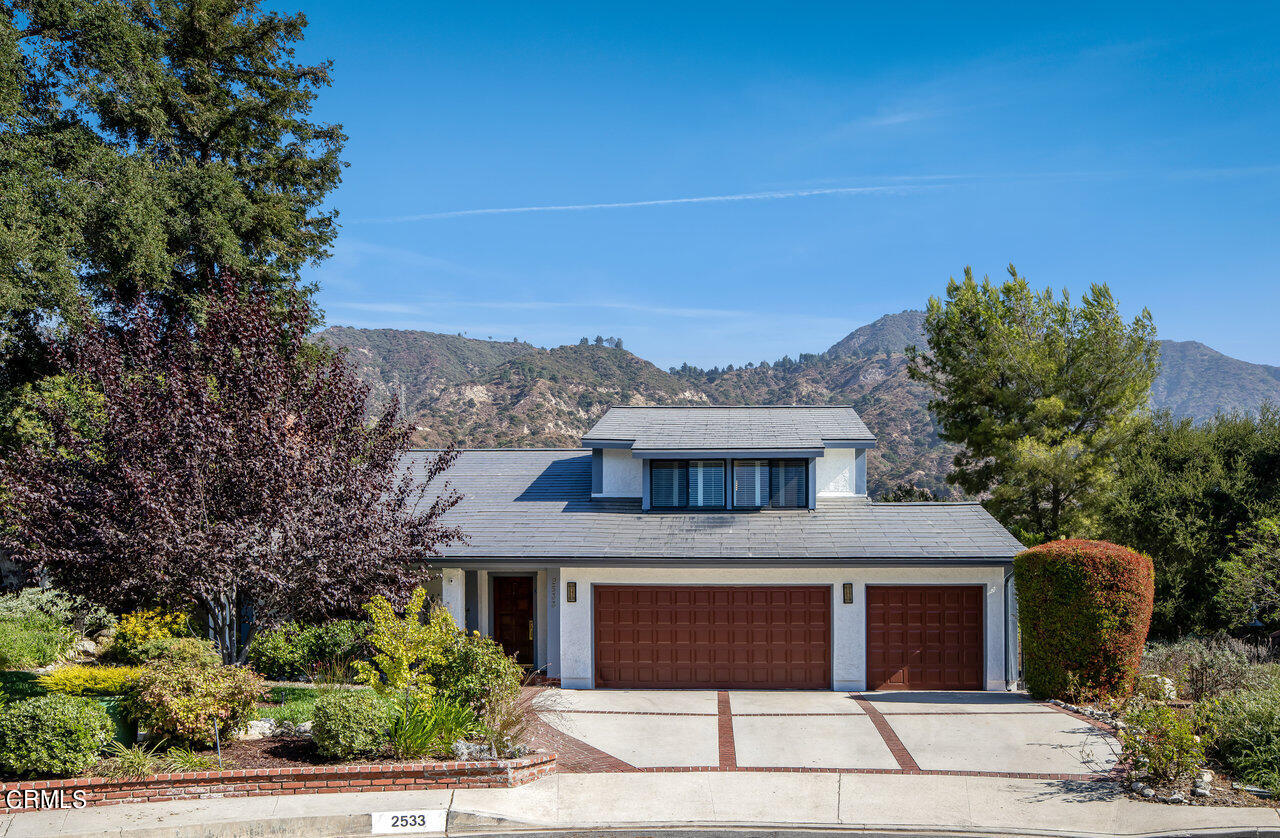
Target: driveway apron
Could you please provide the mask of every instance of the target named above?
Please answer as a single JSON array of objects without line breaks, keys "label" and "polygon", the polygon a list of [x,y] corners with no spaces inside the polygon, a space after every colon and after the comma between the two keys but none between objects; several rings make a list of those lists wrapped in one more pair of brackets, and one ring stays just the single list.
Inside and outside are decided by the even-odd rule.
[{"label": "driveway apron", "polygon": [[562,771],[581,773],[624,771],[786,771],[960,775],[1036,779],[1098,779],[1112,776],[1119,748],[1110,729],[1020,694],[972,692],[899,692],[849,693],[825,691],[585,690],[541,689],[535,698],[537,744],[558,751]]}]

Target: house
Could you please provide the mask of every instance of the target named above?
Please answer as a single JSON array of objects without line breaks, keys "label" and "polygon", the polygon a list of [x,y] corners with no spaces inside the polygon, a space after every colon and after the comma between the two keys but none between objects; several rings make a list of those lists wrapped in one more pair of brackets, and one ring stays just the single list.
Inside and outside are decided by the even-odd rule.
[{"label": "house", "polygon": [[[977,503],[874,503],[867,498],[866,458],[876,439],[854,410],[844,406],[626,407],[611,408],[582,439],[582,449],[464,450],[446,477],[465,497],[445,518],[470,537],[437,560],[439,596],[461,626],[491,635],[520,660],[560,679],[565,688],[944,689],[1006,690],[1017,682],[1012,558],[1024,548]],[[409,468],[425,469],[430,452],[408,454]]]}]

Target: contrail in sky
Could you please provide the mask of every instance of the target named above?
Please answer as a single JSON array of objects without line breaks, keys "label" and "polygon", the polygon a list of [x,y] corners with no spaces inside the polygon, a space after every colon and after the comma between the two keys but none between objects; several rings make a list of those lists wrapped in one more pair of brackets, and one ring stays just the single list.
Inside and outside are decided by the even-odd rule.
[{"label": "contrail in sky", "polygon": [[546,205],[458,210],[379,218],[358,219],[364,223],[399,223],[473,216],[524,213],[577,211],[601,209],[634,208],[668,205],[777,200],[829,195],[856,194],[890,194],[916,190],[924,187],[909,185],[887,185],[883,186],[837,187],[755,192],[723,195],[688,197],[639,201],[561,205]]}]

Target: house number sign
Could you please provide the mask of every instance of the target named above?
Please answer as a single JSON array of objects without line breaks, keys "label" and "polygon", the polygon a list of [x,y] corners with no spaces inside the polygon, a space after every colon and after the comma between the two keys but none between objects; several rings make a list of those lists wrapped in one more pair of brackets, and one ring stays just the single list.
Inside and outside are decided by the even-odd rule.
[{"label": "house number sign", "polygon": [[372,835],[392,834],[414,834],[433,833],[444,834],[446,830],[447,810],[443,809],[430,810],[372,812]]}]

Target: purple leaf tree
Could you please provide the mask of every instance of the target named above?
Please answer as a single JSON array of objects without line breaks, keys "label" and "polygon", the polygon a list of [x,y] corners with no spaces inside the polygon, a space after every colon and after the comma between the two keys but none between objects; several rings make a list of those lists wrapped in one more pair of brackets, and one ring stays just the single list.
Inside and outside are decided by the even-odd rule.
[{"label": "purple leaf tree", "polygon": [[[61,371],[57,387],[44,387],[27,401],[27,433],[20,448],[0,464],[0,497],[8,549],[61,587],[119,610],[137,606],[193,607],[205,613],[226,662],[243,661],[252,628],[280,618],[317,619],[354,614],[375,593],[402,604],[442,545],[464,538],[440,518],[461,499],[447,484],[430,490],[457,455],[449,450],[431,459],[424,473],[408,474],[400,464],[411,430],[393,403],[371,420],[366,413],[368,391],[341,358],[305,341],[312,313],[302,299],[283,312],[267,295],[236,290],[230,283],[211,299],[202,322],[167,320],[145,301],[55,348]],[[257,616],[243,637],[237,622],[245,605]]]}]

